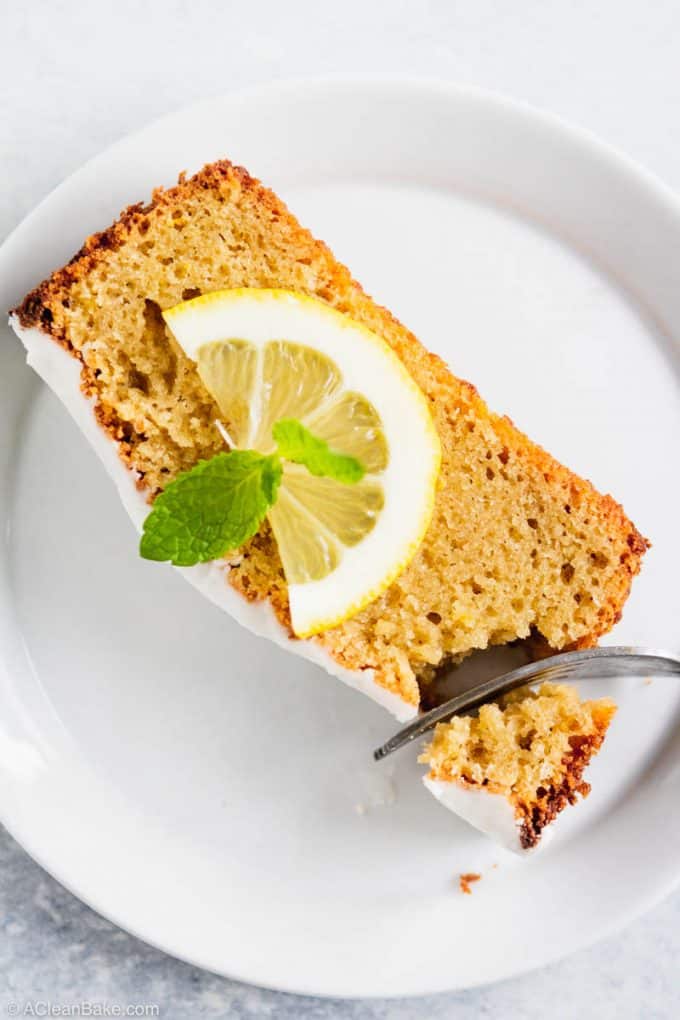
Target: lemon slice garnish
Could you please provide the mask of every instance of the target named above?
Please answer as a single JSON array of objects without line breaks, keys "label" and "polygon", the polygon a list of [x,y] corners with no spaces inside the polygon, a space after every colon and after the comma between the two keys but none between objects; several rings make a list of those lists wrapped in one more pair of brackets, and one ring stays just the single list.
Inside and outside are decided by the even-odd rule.
[{"label": "lemon slice garnish", "polygon": [[307,637],[341,623],[380,595],[407,565],[419,546],[431,518],[441,448],[425,397],[387,343],[371,331],[316,299],[284,290],[242,289],[216,292],[195,298],[164,312],[165,320],[216,402],[227,434],[235,447],[269,453],[276,449],[271,430],[279,419],[296,418],[335,451],[358,458],[366,474],[354,486],[311,474],[301,466],[286,463],[277,500],[268,515],[278,546],[288,587],[292,627],[297,636]]}]

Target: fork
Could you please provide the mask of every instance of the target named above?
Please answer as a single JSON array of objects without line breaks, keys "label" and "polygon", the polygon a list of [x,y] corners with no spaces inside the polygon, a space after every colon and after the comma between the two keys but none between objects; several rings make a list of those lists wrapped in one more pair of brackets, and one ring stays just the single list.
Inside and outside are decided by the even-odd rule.
[{"label": "fork", "polygon": [[399,731],[384,744],[373,752],[374,760],[379,761],[433,729],[437,723],[450,719],[454,715],[467,713],[521,686],[544,681],[582,680],[614,677],[656,675],[680,675],[680,658],[666,651],[628,646],[612,646],[558,654],[545,659],[532,662],[485,682],[429,711]]}]

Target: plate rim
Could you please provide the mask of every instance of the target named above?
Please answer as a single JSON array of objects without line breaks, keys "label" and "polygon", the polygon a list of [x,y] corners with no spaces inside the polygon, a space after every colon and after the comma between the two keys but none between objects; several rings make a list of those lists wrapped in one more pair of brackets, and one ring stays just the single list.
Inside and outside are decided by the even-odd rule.
[{"label": "plate rim", "polygon": [[59,190],[100,160],[104,160],[120,147],[144,135],[149,129],[159,127],[179,116],[225,102],[256,101],[278,93],[329,86],[348,87],[405,87],[424,93],[433,93],[453,99],[466,96],[505,109],[515,115],[523,116],[586,147],[594,154],[613,163],[631,179],[653,191],[657,200],[668,207],[672,214],[680,217],[680,195],[661,177],[614,144],[600,137],[597,133],[550,110],[495,90],[441,77],[391,72],[331,72],[318,75],[285,75],[182,104],[123,135],[86,160],[49,190],[9,232],[0,245],[0,256],[24,227],[34,218]]},{"label": "plate rim", "polygon": [[[293,99],[300,89],[308,90],[331,86],[339,89],[387,87],[412,89],[425,98],[428,94],[451,99],[471,98],[507,111],[511,116],[522,117],[551,132],[555,132],[577,148],[585,148],[653,197],[680,226],[680,197],[657,175],[587,129],[570,123],[558,115],[494,91],[433,77],[387,73],[336,73],[316,76],[287,76],[262,84],[250,85],[179,107],[126,134],[86,161],[46,194],[6,237],[0,249],[0,261],[26,226],[36,218],[61,190],[99,161],[105,162],[117,149],[140,138],[153,127],[160,127],[179,116],[226,103],[261,102],[273,97]],[[317,997],[346,999],[411,997],[484,986],[538,969],[589,946],[619,930],[658,904],[680,886],[680,864],[672,881],[663,882],[617,913],[608,924],[602,923],[566,952],[561,949],[554,950],[520,968],[514,967],[488,979],[482,977],[464,983],[435,985],[409,993],[381,990],[354,995],[343,992],[283,983],[271,984],[254,974],[214,970],[168,940],[164,944],[138,930],[111,910],[100,907],[93,896],[85,897],[78,892],[77,883],[62,875],[63,868],[46,862],[50,856],[16,825],[6,820],[4,806],[0,804],[0,820],[11,835],[36,863],[86,906],[150,946],[211,973],[256,985],[264,989]]]}]

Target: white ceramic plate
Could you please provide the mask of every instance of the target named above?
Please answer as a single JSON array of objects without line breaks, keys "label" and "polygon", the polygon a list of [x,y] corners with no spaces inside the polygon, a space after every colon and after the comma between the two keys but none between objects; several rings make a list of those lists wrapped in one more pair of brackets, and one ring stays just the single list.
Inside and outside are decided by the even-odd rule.
[{"label": "white ceramic plate", "polygon": [[[680,741],[678,692],[671,681],[607,683],[588,690],[613,694],[621,706],[603,753],[591,769],[593,795],[562,818],[551,846],[531,860],[508,856],[444,810],[424,791],[412,752],[373,767],[369,752],[395,725],[383,710],[307,664],[242,631],[168,569],[139,560],[136,537],[110,483],[64,410],[27,369],[18,343],[7,333],[0,347],[0,498],[4,537],[0,562],[0,768],[2,821],[29,852],[78,896],[124,927],[176,955],[224,974],[280,989],[349,996],[424,993],[496,980],[552,960],[618,927],[671,889],[680,871]],[[210,160],[227,154],[272,185],[368,288],[489,399],[564,461],[618,497],[654,544],[614,640],[672,647],[680,617],[678,540],[680,404],[678,386],[680,208],[659,183],[598,142],[550,118],[490,95],[425,82],[336,80],[288,84],[214,100],[165,119],[110,149],[59,187],[5,243],[0,262],[1,306],[7,308],[124,205]],[[458,893],[455,877],[466,870],[484,874],[469,898]]]}]

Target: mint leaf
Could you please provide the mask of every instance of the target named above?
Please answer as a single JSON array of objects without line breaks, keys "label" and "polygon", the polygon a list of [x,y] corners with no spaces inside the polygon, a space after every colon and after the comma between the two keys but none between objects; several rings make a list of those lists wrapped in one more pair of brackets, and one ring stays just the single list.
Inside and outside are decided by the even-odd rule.
[{"label": "mint leaf", "polygon": [[192,469],[178,476],[157,498],[144,524],[139,554],[146,559],[171,562],[177,566],[187,566],[216,559],[232,549],[238,548],[258,530],[269,508],[275,503],[282,470],[277,455],[265,456],[253,451],[233,451],[219,454],[209,460],[200,462]]},{"label": "mint leaf", "polygon": [[178,476],[157,498],[144,524],[140,547],[141,557],[157,561],[169,561],[180,567],[218,559],[229,551],[240,547],[257,532],[269,509],[275,504],[282,475],[281,458],[302,464],[315,476],[331,478],[346,484],[357,483],[364,475],[364,470],[357,458],[332,451],[324,440],[316,437],[296,419],[282,419],[273,426],[273,436],[278,445],[277,451],[269,456],[254,451],[235,450],[219,454]]},{"label": "mint leaf", "polygon": [[324,440],[316,437],[303,425],[295,419],[282,419],[275,423],[272,431],[273,437],[278,445],[278,456],[305,466],[312,475],[334,479],[345,484],[352,484],[361,480],[365,473],[360,461],[351,456],[332,451]]}]

